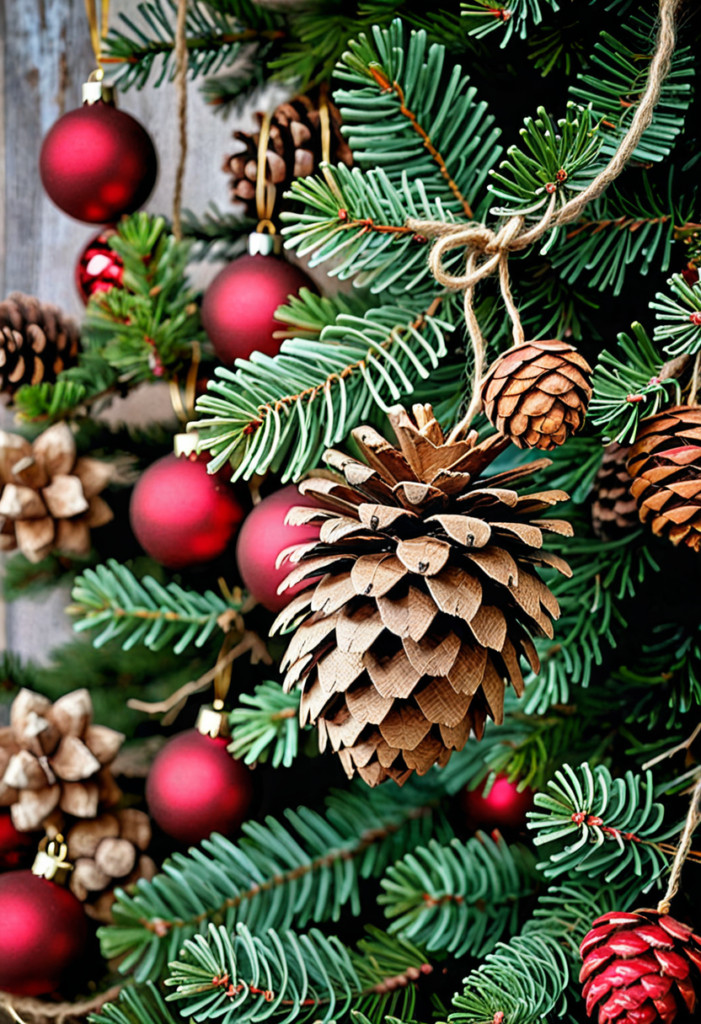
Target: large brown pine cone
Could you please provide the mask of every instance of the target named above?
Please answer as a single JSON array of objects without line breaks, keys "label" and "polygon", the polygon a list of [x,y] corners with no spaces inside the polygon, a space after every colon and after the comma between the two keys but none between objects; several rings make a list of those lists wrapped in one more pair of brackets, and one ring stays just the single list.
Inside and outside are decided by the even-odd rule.
[{"label": "large brown pine cone", "polygon": [[697,989],[701,981],[701,937],[693,933],[692,928],[678,922],[668,915],[646,910],[634,913],[612,912],[597,919],[580,947],[583,964],[580,975],[588,1016],[592,1015],[598,1007],[598,1024],[669,1024],[696,1021]]},{"label": "large brown pine cone", "polygon": [[100,804],[114,803],[121,795],[108,769],[125,737],[113,729],[92,723],[92,700],[88,689],[80,689],[65,695],[52,704],[47,698],[23,688],[11,704],[10,726],[0,729],[0,806],[10,806],[13,824],[20,831],[32,831],[43,826],[50,815],[57,830],[61,830],[61,814],[82,818],[94,818]]},{"label": "large brown pine cone", "polygon": [[520,448],[536,448],[548,451],[563,443],[583,426],[589,401],[592,394],[590,366],[571,344],[557,340],[527,341],[504,353],[494,362],[482,384],[482,397],[486,415],[496,429]]},{"label": "large brown pine cone", "polygon": [[683,544],[698,552],[701,547],[701,407],[677,406],[642,420],[635,443],[631,447],[627,467],[632,478],[631,491],[637,503],[640,521],[649,525],[654,534],[667,538],[675,545]]},{"label": "large brown pine cone", "polygon": [[46,430],[31,443],[21,436],[0,431],[0,550],[19,549],[29,561],[38,562],[54,550],[71,555],[88,555],[91,546],[90,531],[110,521],[113,516],[111,509],[99,495],[112,477],[112,466],[90,457],[78,457],[73,433],[66,423],[56,423]]},{"label": "large brown pine cone", "polygon": [[553,636],[552,621],[559,613],[557,602],[535,571],[540,564],[570,573],[562,559],[542,551],[544,531],[570,535],[570,524],[547,517],[552,506],[567,497],[561,490],[519,495],[512,485],[548,463],[544,460],[484,478],[482,474],[508,443],[496,434],[478,444],[476,432],[457,442],[447,442],[429,406],[414,406],[413,418],[402,408],[389,416],[399,444],[397,448],[367,425],[352,432],[365,463],[330,449],[324,459],[335,473],[304,480],[299,490],[314,497],[322,508],[293,508],[288,521],[321,523],[320,541],[291,548],[290,559],[299,563],[284,583],[289,586],[307,577],[314,581],[278,617],[274,629],[302,619],[284,657],[287,690],[301,684],[301,721],[318,724],[321,749],[328,743],[339,753],[349,777],[356,771],[372,786],[390,777],[402,784],[413,770],[424,774],[435,761],[444,765],[453,749],[462,749],[472,730],[481,737],[487,715],[501,722],[506,681],[520,693],[524,685],[518,660],[523,654],[536,672],[539,663],[530,634]]},{"label": "large brown pine cone", "polygon": [[133,808],[126,808],[101,815],[91,820],[78,822],[69,829],[65,837],[68,848],[68,857],[74,867],[69,880],[70,889],[85,906],[87,915],[104,923],[110,923],[112,919],[111,909],[115,899],[115,889],[130,885],[142,878],[152,879],[157,866],[145,852],[151,842],[151,826],[148,814]]},{"label": "large brown pine cone", "polygon": [[636,502],[631,492],[631,480],[627,468],[627,462],[630,452],[630,447],[611,442],[603,451],[602,462],[594,481],[592,509],[592,523],[594,531],[602,539],[613,540],[639,526]]},{"label": "large brown pine cone", "polygon": [[[283,195],[297,177],[305,177],[315,172],[323,160],[319,105],[304,94],[278,106],[272,116],[266,164],[266,182],[275,186],[276,198],[272,216],[277,216]],[[256,217],[256,184],[258,160],[259,134],[236,131],[233,137],[243,145],[238,152],[225,158],[223,170],[231,174],[231,200],[245,202],[249,216]],[[340,114],[334,105],[329,101],[330,129],[330,161],[352,165],[350,148],[340,132]],[[258,118],[261,123],[264,117],[259,114]]]},{"label": "large brown pine cone", "polygon": [[58,373],[76,364],[79,352],[80,338],[78,326],[57,307],[15,291],[0,303],[0,393],[11,399],[21,385],[55,381]]}]

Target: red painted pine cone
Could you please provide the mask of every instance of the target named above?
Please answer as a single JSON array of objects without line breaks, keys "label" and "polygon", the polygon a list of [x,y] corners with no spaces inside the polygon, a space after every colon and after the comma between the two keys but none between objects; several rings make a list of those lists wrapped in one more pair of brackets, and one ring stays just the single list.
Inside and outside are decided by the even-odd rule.
[{"label": "red painted pine cone", "polygon": [[598,1008],[598,1024],[669,1024],[696,1021],[697,989],[701,981],[701,936],[694,934],[692,929],[667,915],[645,910],[633,913],[611,912],[597,919],[580,947],[583,964],[580,974],[588,1016]]},{"label": "red painted pine cone", "polygon": [[503,354],[494,362],[482,384],[482,397],[487,418],[498,431],[519,447],[550,450],[563,443],[583,426],[592,390],[590,379],[591,367],[570,343],[557,340],[529,341],[515,346]]}]

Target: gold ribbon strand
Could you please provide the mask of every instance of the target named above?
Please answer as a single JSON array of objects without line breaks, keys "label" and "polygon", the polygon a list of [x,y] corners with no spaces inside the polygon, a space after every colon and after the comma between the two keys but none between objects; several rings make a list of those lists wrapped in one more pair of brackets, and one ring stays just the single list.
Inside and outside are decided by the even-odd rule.
[{"label": "gold ribbon strand", "polygon": [[109,28],[109,16],[110,0],[101,0],[98,13],[98,0],[85,0],[85,8],[89,26],[90,40],[98,69],[102,70],[102,42],[107,36]]}]

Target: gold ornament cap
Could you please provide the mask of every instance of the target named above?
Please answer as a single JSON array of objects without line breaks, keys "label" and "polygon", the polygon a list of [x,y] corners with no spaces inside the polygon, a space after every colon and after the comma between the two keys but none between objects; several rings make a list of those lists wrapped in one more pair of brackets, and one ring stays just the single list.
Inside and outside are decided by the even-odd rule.
[{"label": "gold ornament cap", "polygon": [[90,74],[87,81],[82,84],[82,100],[83,104],[92,105],[98,102],[103,102],[111,105],[115,105],[114,88],[104,82],[104,73],[101,69],[97,69]]},{"label": "gold ornament cap", "polygon": [[53,839],[46,837],[41,841],[31,870],[34,875],[54,882],[61,885],[66,885],[74,866],[67,860],[68,848],[61,834],[57,834]]},{"label": "gold ornament cap", "polygon": [[215,700],[212,705],[204,706],[200,709],[195,727],[201,734],[212,738],[227,737],[230,735],[230,731],[228,715],[224,710],[224,705],[222,700]]}]

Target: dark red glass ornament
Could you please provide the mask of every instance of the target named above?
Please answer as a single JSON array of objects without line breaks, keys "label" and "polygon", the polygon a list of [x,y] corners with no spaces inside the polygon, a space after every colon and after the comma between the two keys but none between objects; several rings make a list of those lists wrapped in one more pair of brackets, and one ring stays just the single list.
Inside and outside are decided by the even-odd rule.
[{"label": "dark red glass ornament", "polygon": [[462,803],[471,827],[484,829],[505,828],[519,829],[525,826],[527,813],[533,806],[533,791],[527,787],[519,792],[517,788],[519,782],[510,782],[505,775],[497,775],[488,795],[483,797],[483,787],[463,791]]},{"label": "dark red glass ornament", "polygon": [[247,359],[255,350],[273,357],[279,350],[283,340],[273,336],[284,326],[273,318],[275,311],[287,301],[288,296],[297,294],[302,287],[314,289],[314,284],[304,272],[281,257],[273,255],[249,254],[237,258],[217,275],[207,289],[202,304],[201,313],[203,326],[222,365],[233,367],[236,359]]},{"label": "dark red glass ornament", "polygon": [[90,240],[78,258],[75,275],[77,290],[85,304],[93,294],[107,291],[114,287],[121,287],[123,282],[124,266],[121,257],[110,247],[109,238],[115,233],[113,229],[107,228],[96,235]]},{"label": "dark red glass ornament", "polygon": [[51,200],[65,213],[81,221],[102,224],[112,222],[142,206],[150,195],[157,177],[157,156],[151,139],[144,127],[133,117],[108,103],[101,101],[83,106],[62,116],[48,132],[42,143],[39,164],[42,183]]},{"label": "dark red glass ornament", "polygon": [[18,831],[13,824],[11,814],[8,809],[3,808],[0,812],[0,871],[16,868],[29,861],[31,863],[32,855],[36,848],[36,836],[31,833]]},{"label": "dark red glass ornament", "polygon": [[130,520],[134,534],[146,553],[162,565],[175,569],[202,564],[222,555],[233,538],[244,512],[231,487],[221,475],[211,475],[207,472],[206,461],[200,457],[167,455],[149,466],[138,481],[131,497]]},{"label": "dark red glass ornament", "polygon": [[55,991],[77,963],[83,952],[88,934],[86,917],[82,905],[69,890],[47,879],[35,876],[30,870],[8,872],[0,875],[0,990],[23,996],[37,996]]},{"label": "dark red glass ornament", "polygon": [[211,738],[193,729],[172,738],[154,759],[146,784],[146,798],[151,815],[163,831],[181,843],[194,844],[216,831],[228,836],[243,821],[251,799],[251,780],[249,770],[227,752],[228,740],[224,737]]},{"label": "dark red glass ornament", "polygon": [[307,585],[304,581],[278,594],[278,587],[294,567],[288,560],[277,569],[276,562],[281,552],[292,545],[317,540],[319,536],[319,526],[312,525],[300,526],[286,524],[285,519],[289,510],[296,505],[314,507],[317,503],[309,497],[301,494],[295,485],[289,485],[263,499],[247,516],[239,532],[236,549],[236,559],[240,575],[245,586],[256,600],[270,611],[277,612],[286,606],[295,595]]}]

